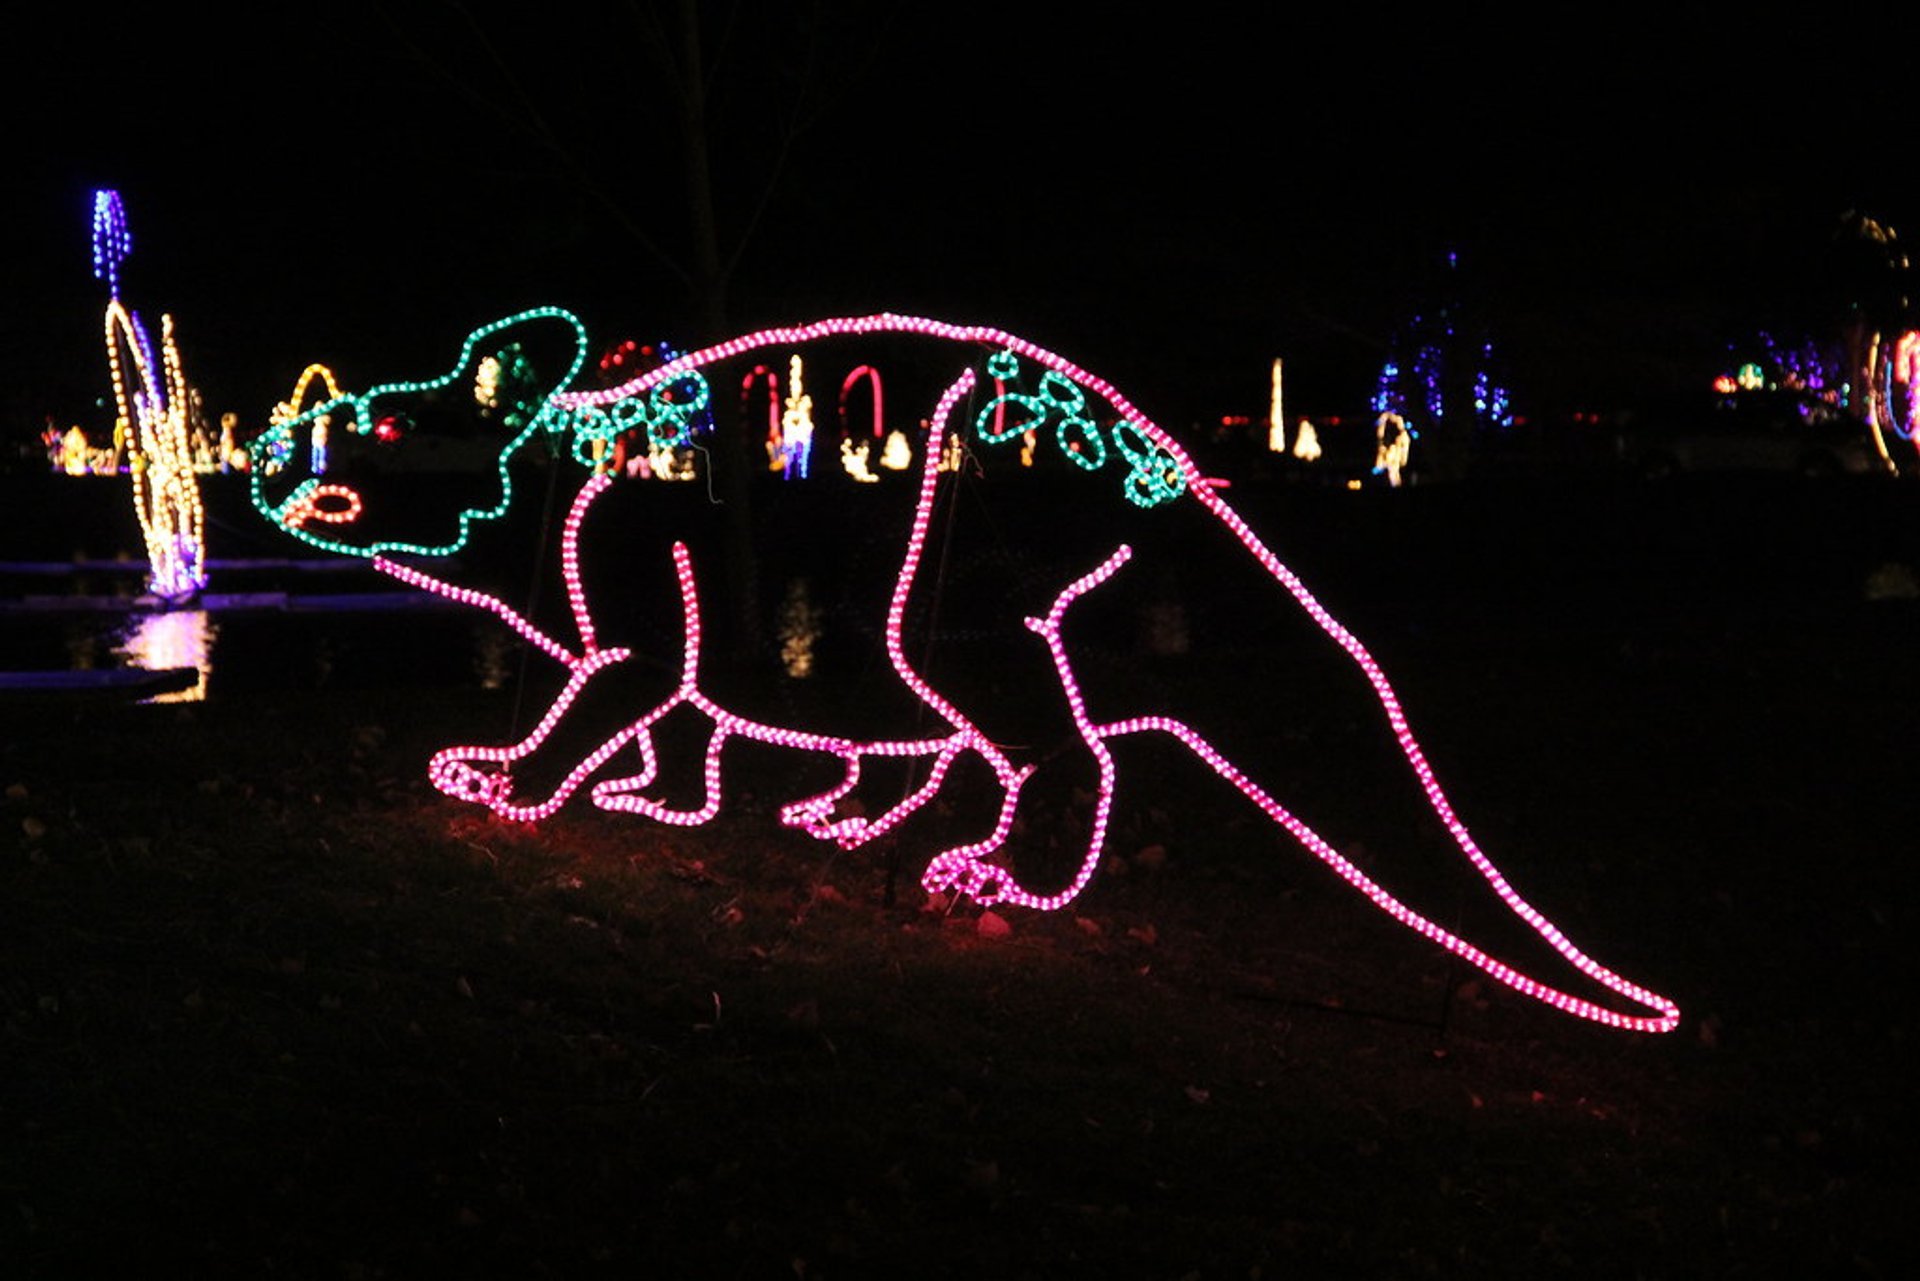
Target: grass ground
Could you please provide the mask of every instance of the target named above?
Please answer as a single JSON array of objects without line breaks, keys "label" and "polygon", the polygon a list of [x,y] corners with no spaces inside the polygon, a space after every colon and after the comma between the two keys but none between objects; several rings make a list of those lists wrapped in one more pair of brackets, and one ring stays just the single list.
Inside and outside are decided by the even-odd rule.
[{"label": "grass ground", "polygon": [[420,778],[425,756],[460,736],[500,737],[507,695],[425,688],[283,689],[185,707],[8,703],[0,783],[0,1276],[684,1277],[1899,1276],[1913,1264],[1914,823],[1915,602],[1867,598],[1869,573],[1912,550],[1869,521],[1778,565],[1787,534],[1725,531],[1676,546],[1588,546],[1566,577],[1537,537],[1491,568],[1413,590],[1372,620],[1431,751],[1468,819],[1514,879],[1598,956],[1681,1003],[1687,1019],[1672,1036],[1627,1035],[1572,1021],[1474,976],[1369,909],[1235,799],[1170,764],[1140,768],[1102,876],[1069,912],[982,914],[924,900],[907,850],[888,904],[889,850],[834,854],[773,820],[787,784],[780,760],[746,753],[736,763],[736,805],[708,829],[669,830],[577,808],[535,828],[501,823],[437,795]]}]

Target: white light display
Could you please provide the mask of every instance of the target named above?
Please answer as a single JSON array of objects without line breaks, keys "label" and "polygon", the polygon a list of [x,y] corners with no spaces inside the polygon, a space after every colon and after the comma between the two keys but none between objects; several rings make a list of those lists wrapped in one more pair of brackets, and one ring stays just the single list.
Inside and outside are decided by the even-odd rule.
[{"label": "white light display", "polygon": [[1916,451],[1920,451],[1920,331],[1910,330],[1886,340],[1875,334],[1868,358],[1869,373],[1868,416],[1877,450],[1889,470],[1902,471],[1920,464],[1920,460],[1902,453],[1904,464],[1895,458],[1889,443],[1893,439]]},{"label": "white light display", "polygon": [[911,445],[905,432],[896,429],[890,432],[887,436],[880,460],[881,467],[890,470],[905,470],[912,466]]},{"label": "white light display", "polygon": [[1292,453],[1295,458],[1305,462],[1316,462],[1322,457],[1322,449],[1319,442],[1317,430],[1310,420],[1302,418],[1297,425]]},{"label": "white light display", "polygon": [[[873,366],[864,364],[852,370],[843,380],[839,397],[839,418],[841,430],[840,456],[843,469],[858,483],[876,483],[879,478],[872,470],[872,451],[874,442],[882,442],[885,434],[884,421],[883,391],[879,373]],[[864,381],[870,386],[872,405],[871,434],[858,439],[848,415],[849,402],[855,388]]]},{"label": "white light display", "polygon": [[1277,357],[1272,364],[1270,376],[1270,400],[1268,420],[1268,450],[1276,454],[1283,454],[1287,452],[1284,412],[1283,381],[1283,361]]}]

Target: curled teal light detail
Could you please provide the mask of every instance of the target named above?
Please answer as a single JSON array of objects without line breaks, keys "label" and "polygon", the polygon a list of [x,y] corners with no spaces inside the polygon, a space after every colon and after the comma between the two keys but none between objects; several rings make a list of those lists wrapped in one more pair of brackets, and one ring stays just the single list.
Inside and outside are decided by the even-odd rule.
[{"label": "curled teal light detail", "polygon": [[[695,422],[711,405],[711,391],[707,380],[697,372],[688,371],[678,378],[653,388],[649,397],[648,439],[656,447],[683,447],[691,445]],[[686,389],[690,394],[676,400],[677,389]]]},{"label": "curled teal light detail", "polygon": [[594,466],[594,447],[594,443],[610,444],[619,431],[614,425],[611,412],[594,406],[577,407],[565,410],[549,405],[542,421],[549,432],[557,436],[570,437],[572,458],[583,465]]},{"label": "curled teal light detail", "polygon": [[1112,428],[1114,445],[1131,466],[1123,487],[1124,496],[1137,506],[1150,508],[1179,497],[1186,491],[1186,477],[1171,453],[1155,443],[1138,424],[1122,420]]},{"label": "curled teal light detail", "polygon": [[540,417],[543,427],[554,435],[571,437],[571,450],[576,461],[589,466],[595,465],[595,443],[610,447],[614,439],[630,431],[644,429],[651,448],[680,448],[692,445],[694,424],[711,403],[711,389],[703,375],[690,371],[671,381],[654,387],[645,399],[633,396],[621,398],[605,408],[589,405],[561,405],[550,398]]},{"label": "curled teal light detail", "polygon": [[[1186,477],[1173,453],[1155,443],[1140,424],[1122,420],[1105,433],[1087,413],[1086,393],[1077,382],[1059,371],[1047,370],[1034,394],[1010,391],[989,401],[975,418],[974,432],[984,444],[1000,444],[1052,423],[1057,446],[1074,465],[1089,472],[1101,469],[1110,458],[1108,440],[1129,466],[1122,493],[1133,505],[1149,509],[1179,497],[1187,491]],[[1020,364],[1012,352],[1002,350],[987,359],[987,373],[1004,382],[1020,375]],[[1005,416],[1012,424],[996,432],[992,424],[1005,405],[1021,412]]]}]

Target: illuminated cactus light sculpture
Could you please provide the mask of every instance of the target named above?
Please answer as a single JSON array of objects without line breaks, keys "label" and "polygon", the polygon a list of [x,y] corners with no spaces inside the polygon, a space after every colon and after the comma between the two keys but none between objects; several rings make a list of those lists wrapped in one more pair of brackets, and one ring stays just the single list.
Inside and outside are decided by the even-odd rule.
[{"label": "illuminated cactus light sculpture", "polygon": [[204,517],[195,470],[194,444],[190,421],[192,394],[186,379],[170,315],[162,316],[161,347],[158,360],[140,319],[119,299],[119,268],[132,246],[119,193],[106,189],[95,193],[93,224],[94,273],[109,287],[104,333],[118,419],[116,434],[124,434],[136,511],[149,559],[148,587],[153,594],[169,601],[188,597],[205,588]]},{"label": "illuminated cactus light sculpture", "polygon": [[[605,474],[587,477],[561,526],[559,560],[572,635],[555,634],[492,593],[470,589],[398,558],[423,549],[362,541],[377,568],[399,581],[492,614],[553,662],[558,691],[531,731],[513,744],[450,745],[433,755],[428,774],[439,791],[516,821],[540,821],[581,793],[602,809],[676,825],[703,825],[722,805],[725,747],[743,739],[824,761],[838,781],[779,810],[784,825],[849,850],[895,832],[934,802],[959,768],[990,782],[987,831],[930,857],[921,881],[928,891],[1042,910],[1060,909],[1084,891],[1102,861],[1120,773],[1113,746],[1119,740],[1156,737],[1193,756],[1382,913],[1518,992],[1579,1018],[1622,1029],[1664,1033],[1678,1024],[1677,1005],[1594,961],[1516,891],[1476,843],[1438,783],[1390,683],[1368,651],[1273,553],[1178,444],[1110,384],[1060,356],[1005,331],[888,314],[837,319],[755,333],[686,355],[608,391],[556,391],[540,414],[551,430],[579,430],[603,417],[644,421],[655,440],[681,430],[674,413],[705,403],[709,376],[819,340],[931,341],[944,386],[923,422],[917,488],[902,495],[897,564],[878,631],[886,660],[923,728],[897,737],[865,738],[776,722],[715,696],[703,672],[703,613],[695,551],[677,538],[669,548],[680,654],[663,667],[601,631],[622,613],[598,614],[582,567],[594,509],[623,485]],[[1091,705],[1115,696],[1090,690],[1067,638],[1068,620],[1135,558],[1135,546],[1111,540],[1093,523],[1084,532],[1100,551],[1039,588],[1039,609],[1023,619],[1036,669],[1050,683],[1095,780],[1091,813],[1076,867],[1058,888],[1031,888],[1007,864],[1006,848],[1034,772],[1050,758],[1006,746],[930,676],[908,634],[938,495],[951,490],[950,460],[1044,449],[1061,476],[1145,531],[1162,517],[1193,521],[1252,583],[1271,583],[1336,648],[1367,686],[1423,799],[1479,884],[1602,997],[1596,1000],[1548,984],[1416,910],[1342,853],[1189,721],[1144,708],[1108,716]],[[705,743],[691,754],[698,789],[690,804],[666,796],[669,718]],[[918,762],[917,781],[890,804],[861,792],[863,771],[900,761]],[[643,566],[595,547],[594,559],[631,584]],[[635,676],[656,672],[661,696],[631,707]],[[561,729],[589,716],[599,727],[576,750]],[[354,525],[349,517],[331,537],[342,548]],[[550,782],[528,783],[528,768],[542,765]],[[294,529],[285,507],[267,512]]]}]

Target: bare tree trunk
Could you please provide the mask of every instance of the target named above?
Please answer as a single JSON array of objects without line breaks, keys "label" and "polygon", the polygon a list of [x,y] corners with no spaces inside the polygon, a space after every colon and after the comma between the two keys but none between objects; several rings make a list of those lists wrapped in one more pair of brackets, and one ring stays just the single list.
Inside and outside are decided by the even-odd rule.
[{"label": "bare tree trunk", "polygon": [[[707,114],[707,86],[697,0],[680,0],[681,64],[680,124],[692,244],[690,283],[699,346],[728,337],[726,297],[727,271],[722,259],[713,188]],[[717,494],[722,504],[723,588],[737,651],[731,657],[744,660],[756,656],[761,648],[758,584],[753,546],[752,492],[756,466],[749,434],[740,431],[721,435],[712,452]]]}]

